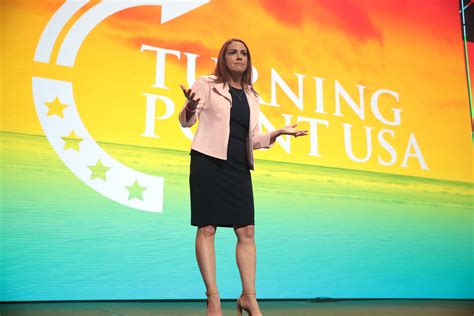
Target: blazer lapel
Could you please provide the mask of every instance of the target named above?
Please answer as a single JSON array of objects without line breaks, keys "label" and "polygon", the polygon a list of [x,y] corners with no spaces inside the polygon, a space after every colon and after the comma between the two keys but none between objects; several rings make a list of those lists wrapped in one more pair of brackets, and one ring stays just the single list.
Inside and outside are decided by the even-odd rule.
[{"label": "blazer lapel", "polygon": [[[249,105],[250,111],[250,115],[249,126],[250,132],[252,132],[258,120],[259,114],[259,106],[258,99],[254,94],[253,92],[248,92],[246,89],[245,92]],[[251,90],[253,88],[249,87],[250,91]]]},{"label": "blazer lapel", "polygon": [[[249,92],[245,88],[245,92],[249,106],[250,111],[249,128],[250,132],[252,132],[258,120],[259,116],[259,104],[258,99],[253,92]],[[229,86],[225,83],[212,83],[213,88],[221,95],[228,100],[231,106],[232,98],[229,91]],[[252,87],[250,85],[249,88],[252,91]]]},{"label": "blazer lapel", "polygon": [[224,97],[225,97],[230,103],[232,99],[230,94],[228,85],[225,83],[212,83],[212,84],[214,88],[218,93]]}]

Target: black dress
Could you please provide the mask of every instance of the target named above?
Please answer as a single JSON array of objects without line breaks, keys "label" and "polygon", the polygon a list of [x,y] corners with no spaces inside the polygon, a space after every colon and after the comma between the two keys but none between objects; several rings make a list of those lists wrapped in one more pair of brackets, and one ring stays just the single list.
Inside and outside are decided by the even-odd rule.
[{"label": "black dress", "polygon": [[230,93],[232,97],[232,103],[230,115],[230,133],[227,152],[227,161],[206,155],[191,149],[190,177],[191,217],[191,225],[195,226],[208,225],[227,227],[254,225],[254,205],[251,176],[246,149],[246,138],[248,138],[250,110],[244,91],[240,89],[230,88]]}]

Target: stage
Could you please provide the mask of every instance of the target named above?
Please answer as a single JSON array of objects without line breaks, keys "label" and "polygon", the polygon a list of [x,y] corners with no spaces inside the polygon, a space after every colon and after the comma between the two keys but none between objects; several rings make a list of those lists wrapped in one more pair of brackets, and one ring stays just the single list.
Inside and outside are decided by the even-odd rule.
[{"label": "stage", "polygon": [[[474,312],[474,300],[367,300],[335,300],[327,302],[316,302],[309,300],[258,300],[263,315],[274,316],[304,316],[315,315],[348,316],[356,315],[393,316],[397,315],[410,316],[472,316]],[[75,302],[3,303],[0,307],[1,316],[52,316],[86,315],[95,316],[122,315],[133,316],[156,315],[206,315],[205,301],[112,301],[90,302]],[[223,315],[236,315],[236,305],[234,300],[222,300]]]}]

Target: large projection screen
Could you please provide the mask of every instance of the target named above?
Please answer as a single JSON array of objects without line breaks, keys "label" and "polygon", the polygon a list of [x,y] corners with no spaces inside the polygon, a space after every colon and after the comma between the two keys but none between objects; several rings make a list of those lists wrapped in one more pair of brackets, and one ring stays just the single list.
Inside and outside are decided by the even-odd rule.
[{"label": "large projection screen", "polygon": [[[198,77],[212,73],[220,46],[229,38],[245,39],[252,54],[256,90],[260,93],[260,122],[263,132],[296,122],[310,134],[299,138],[281,136],[272,149],[255,150],[256,164],[252,174],[255,203],[255,235],[257,251],[256,286],[259,298],[430,298],[473,299],[473,205],[471,120],[460,10],[458,1],[243,0],[239,1],[12,1],[1,1],[1,202],[0,301],[162,299],[203,299],[205,289],[195,257],[194,245],[196,228],[190,225],[189,174],[189,149],[195,128],[181,128],[177,118],[185,100],[178,84],[190,86]],[[242,290],[235,258],[236,235],[231,227],[216,229],[217,281],[222,298],[236,298]]]}]

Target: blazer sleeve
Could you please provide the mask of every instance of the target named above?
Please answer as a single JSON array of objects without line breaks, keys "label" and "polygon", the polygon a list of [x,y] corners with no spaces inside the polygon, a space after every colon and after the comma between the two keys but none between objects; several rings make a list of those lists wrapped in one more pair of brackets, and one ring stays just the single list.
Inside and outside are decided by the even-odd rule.
[{"label": "blazer sleeve", "polygon": [[271,148],[274,144],[274,140],[272,143],[271,140],[271,131],[266,132],[262,133],[260,131],[260,125],[258,120],[257,123],[252,133],[252,137],[253,149],[267,148]]},{"label": "blazer sleeve", "polygon": [[200,100],[196,108],[196,112],[193,113],[187,121],[186,118],[186,108],[188,101],[187,99],[184,105],[179,114],[179,121],[182,127],[189,127],[193,126],[196,122],[196,117],[199,117],[201,110],[205,107],[208,95],[209,89],[209,84],[202,78],[198,78],[194,83],[191,88],[192,92],[196,93],[195,94],[195,99],[199,98]]}]

